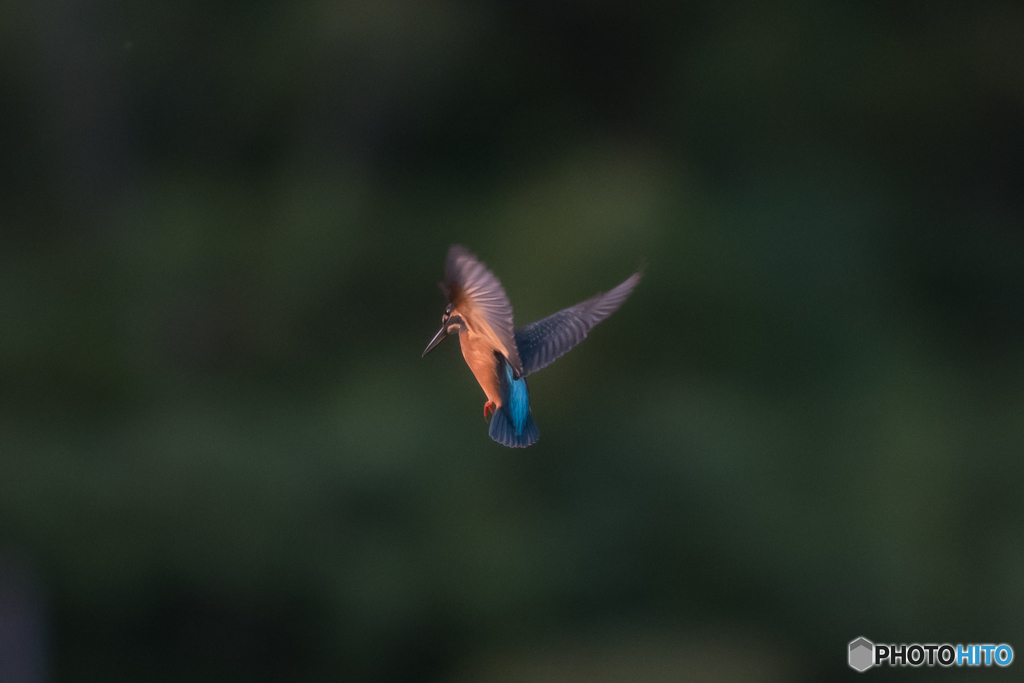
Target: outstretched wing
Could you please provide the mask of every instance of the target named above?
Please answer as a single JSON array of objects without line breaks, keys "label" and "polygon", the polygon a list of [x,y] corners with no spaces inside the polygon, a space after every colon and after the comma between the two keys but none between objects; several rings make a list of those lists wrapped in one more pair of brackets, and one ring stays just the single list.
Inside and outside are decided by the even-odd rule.
[{"label": "outstretched wing", "polygon": [[498,278],[474,255],[462,246],[452,245],[449,250],[446,265],[446,292],[451,303],[455,305],[465,323],[473,333],[482,337],[508,360],[517,377],[524,373],[515,340],[512,307]]},{"label": "outstretched wing", "polygon": [[545,367],[566,353],[582,341],[593,327],[613,313],[628,297],[640,280],[641,275],[638,271],[607,293],[599,294],[581,303],[558,312],[515,331],[515,340],[524,368],[524,374],[529,374]]}]

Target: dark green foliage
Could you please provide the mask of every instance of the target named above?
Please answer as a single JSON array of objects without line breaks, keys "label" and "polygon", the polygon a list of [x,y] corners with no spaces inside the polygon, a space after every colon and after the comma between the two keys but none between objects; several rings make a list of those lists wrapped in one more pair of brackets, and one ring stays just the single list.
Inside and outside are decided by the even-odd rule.
[{"label": "dark green foliage", "polygon": [[[36,576],[45,593],[52,681],[401,681],[539,679],[577,656],[615,680],[653,680],[642,667],[661,661],[671,681],[702,670],[706,680],[834,680],[844,674],[847,641],[1024,643],[1024,507],[1024,57],[1024,14],[1012,3],[574,3],[116,1],[0,4],[0,551]],[[436,285],[452,242],[475,250],[502,279],[522,325],[611,287],[646,262],[646,278],[626,304],[568,356],[530,378],[531,406],[544,438],[524,452],[494,445],[480,414],[484,399],[452,340],[420,359],[444,309]],[[709,638],[724,655],[710,664],[692,649]],[[720,662],[749,661],[749,677]]]}]

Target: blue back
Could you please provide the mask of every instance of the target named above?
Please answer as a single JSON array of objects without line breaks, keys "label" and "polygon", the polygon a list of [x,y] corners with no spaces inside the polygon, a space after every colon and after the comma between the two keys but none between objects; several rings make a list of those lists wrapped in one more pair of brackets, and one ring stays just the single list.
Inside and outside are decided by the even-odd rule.
[{"label": "blue back", "polygon": [[514,379],[511,365],[505,361],[506,391],[508,396],[504,401],[517,436],[521,434],[529,412],[529,396],[525,378]]}]

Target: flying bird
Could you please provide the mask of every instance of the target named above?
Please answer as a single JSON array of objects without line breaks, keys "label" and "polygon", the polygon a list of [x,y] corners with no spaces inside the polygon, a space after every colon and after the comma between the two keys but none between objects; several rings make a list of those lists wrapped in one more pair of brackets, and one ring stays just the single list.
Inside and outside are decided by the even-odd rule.
[{"label": "flying bird", "polygon": [[512,307],[499,280],[477,257],[462,246],[454,245],[449,248],[442,288],[448,300],[440,329],[423,351],[423,357],[449,335],[458,334],[464,358],[485,394],[484,418],[490,417],[489,435],[494,441],[509,447],[526,447],[538,441],[539,431],[531,415],[526,376],[549,365],[581,342],[592,328],[619,308],[640,281],[641,273],[636,272],[613,289],[518,329],[514,327]]}]

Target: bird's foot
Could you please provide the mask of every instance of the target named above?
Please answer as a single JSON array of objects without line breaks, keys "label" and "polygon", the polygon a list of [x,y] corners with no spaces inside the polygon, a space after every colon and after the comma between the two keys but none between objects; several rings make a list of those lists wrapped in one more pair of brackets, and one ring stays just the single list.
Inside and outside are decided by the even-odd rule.
[{"label": "bird's foot", "polygon": [[496,411],[497,407],[496,403],[491,401],[487,401],[484,405],[484,416],[486,420],[488,418]]}]

